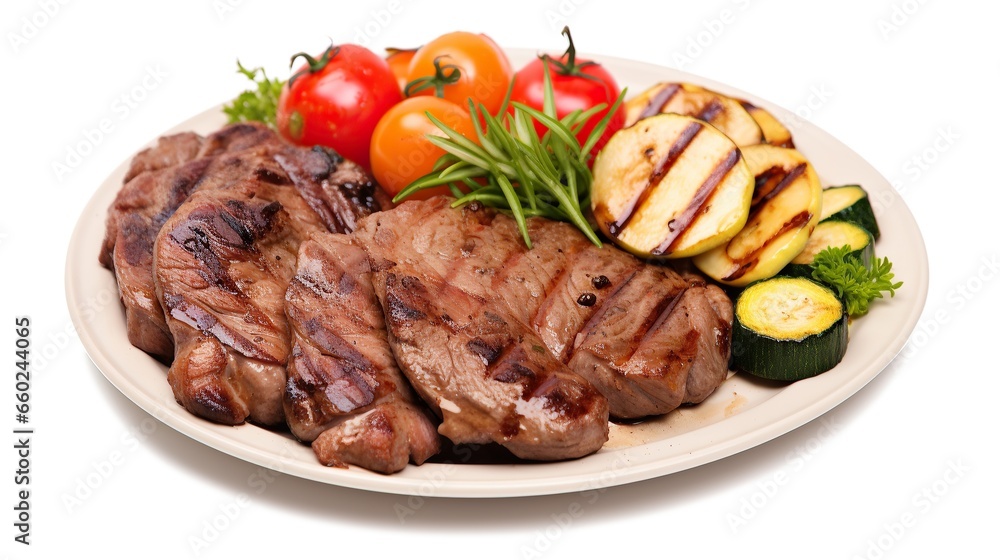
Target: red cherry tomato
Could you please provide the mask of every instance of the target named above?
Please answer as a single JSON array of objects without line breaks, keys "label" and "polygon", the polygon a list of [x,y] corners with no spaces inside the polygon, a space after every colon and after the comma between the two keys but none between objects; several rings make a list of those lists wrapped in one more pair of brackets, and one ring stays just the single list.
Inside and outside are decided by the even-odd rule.
[{"label": "red cherry tomato", "polygon": [[291,59],[302,57],[308,62],[294,73],[283,89],[279,99],[276,121],[279,132],[286,138],[299,145],[323,145],[332,148],[345,157],[369,169],[369,144],[375,126],[384,113],[401,100],[402,96],[395,76],[384,59],[363,47],[351,44],[329,47],[318,59],[301,52]]},{"label": "red cherry tomato", "polygon": [[[511,99],[540,110],[544,107],[544,69],[547,61],[552,82],[557,117],[561,118],[576,110],[586,110],[604,102],[607,107],[590,118],[576,136],[583,146],[593,129],[604,117],[621,92],[612,75],[602,66],[596,62],[577,59],[573,42],[568,28],[564,28],[563,33],[569,39],[569,46],[566,52],[557,59],[544,55],[537,58],[516,73]],[[620,105],[597,143],[591,152],[591,156],[595,155],[615,132],[623,127],[625,122],[625,108]],[[546,130],[540,123],[535,124],[540,135]]]}]

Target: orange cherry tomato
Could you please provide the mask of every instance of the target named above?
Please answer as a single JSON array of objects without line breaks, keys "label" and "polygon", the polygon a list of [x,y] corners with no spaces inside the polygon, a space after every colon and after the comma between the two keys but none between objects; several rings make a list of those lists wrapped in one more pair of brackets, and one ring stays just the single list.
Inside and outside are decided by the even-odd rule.
[{"label": "orange cherry tomato", "polygon": [[467,99],[471,97],[477,104],[482,103],[491,114],[496,114],[501,106],[513,75],[513,71],[505,53],[492,39],[485,35],[466,32],[452,32],[438,37],[417,50],[411,61],[407,76],[407,85],[404,89],[407,96],[439,96],[467,109]]},{"label": "orange cherry tomato", "polygon": [[[370,148],[370,157],[373,175],[386,192],[394,196],[415,180],[431,172],[435,163],[446,152],[428,141],[425,135],[447,136],[426,115],[426,111],[470,140],[475,141],[477,137],[469,113],[456,103],[435,97],[421,96],[407,99],[389,109],[377,124],[373,133]],[[445,186],[415,192],[410,198],[425,199],[438,194],[449,194],[450,190]]]},{"label": "orange cherry tomato", "polygon": [[418,49],[416,48],[409,49],[387,48],[387,53],[386,60],[391,70],[396,77],[399,84],[400,91],[404,90],[407,83],[407,77],[410,63],[414,55]]}]

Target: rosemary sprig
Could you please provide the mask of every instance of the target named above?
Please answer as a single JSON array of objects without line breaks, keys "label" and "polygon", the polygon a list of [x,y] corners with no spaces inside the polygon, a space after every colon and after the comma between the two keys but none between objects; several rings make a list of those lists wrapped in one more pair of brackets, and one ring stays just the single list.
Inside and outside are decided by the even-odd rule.
[{"label": "rosemary sprig", "polygon": [[[435,166],[435,170],[408,185],[393,200],[397,202],[422,189],[448,184],[457,199],[452,206],[458,207],[474,201],[509,213],[515,220],[527,247],[532,247],[526,221],[528,217],[539,216],[572,223],[596,246],[603,245],[581,210],[588,206],[593,177],[587,165],[587,158],[627,93],[622,92],[582,145],[575,135],[590,118],[606,108],[608,104],[600,104],[585,111],[575,111],[560,119],[556,115],[555,98],[547,61],[544,71],[544,102],[542,111],[517,102],[509,103],[510,92],[496,115],[490,114],[482,104],[476,105],[470,98],[469,108],[478,141],[470,140],[428,113],[428,117],[446,136],[427,135],[428,140],[446,152]],[[540,123],[546,131],[539,138],[534,122]]]}]

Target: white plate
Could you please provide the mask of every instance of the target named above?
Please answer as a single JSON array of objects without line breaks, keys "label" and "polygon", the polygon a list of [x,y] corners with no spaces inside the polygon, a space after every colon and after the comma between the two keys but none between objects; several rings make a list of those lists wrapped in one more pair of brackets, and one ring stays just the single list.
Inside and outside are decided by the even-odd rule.
[{"label": "white plate", "polygon": [[[166,368],[128,343],[123,313],[119,306],[96,304],[111,302],[118,296],[114,276],[98,264],[97,256],[104,232],[106,210],[120,187],[128,162],[118,167],[99,188],[78,221],[70,244],[66,270],[67,297],[72,319],[89,356],[115,387],[146,411],[181,433],[220,451],[281,472],[336,485],[382,492],[457,497],[501,497],[552,494],[613,486],[670,474],[738,453],[793,430],[837,406],[873,379],[901,350],[921,314],[928,287],[928,264],[922,237],[912,215],[885,178],[849,148],[818,128],[759,98],[718,83],[672,69],[608,57],[598,57],[633,95],[657,81],[689,81],[745,99],[772,112],[791,127],[796,146],[812,161],[825,186],[858,182],[869,191],[883,234],[876,247],[879,254],[892,257],[896,278],[906,283],[894,299],[876,302],[868,316],[852,323],[848,353],[836,368],[819,376],[787,385],[765,383],[732,375],[709,399],[697,406],[683,408],[654,421],[632,426],[612,425],[610,440],[600,452],[578,460],[544,464],[493,465],[429,463],[387,477],[357,468],[343,469],[324,467],[317,462],[310,448],[285,435],[251,425],[234,427],[218,425],[193,416],[176,404],[165,378]],[[168,132],[190,130],[208,134],[225,123],[218,107],[185,121]],[[509,53],[516,68],[536,53],[514,49]]]}]

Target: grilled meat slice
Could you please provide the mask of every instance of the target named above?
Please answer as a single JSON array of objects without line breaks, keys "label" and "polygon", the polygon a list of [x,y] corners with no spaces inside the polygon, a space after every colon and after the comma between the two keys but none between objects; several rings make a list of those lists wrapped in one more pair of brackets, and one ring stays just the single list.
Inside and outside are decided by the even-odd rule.
[{"label": "grilled meat slice", "polygon": [[284,295],[294,274],[298,245],[312,234],[326,229],[292,186],[249,179],[229,189],[195,192],[161,228],[154,249],[154,268],[158,296],[177,347],[167,378],[178,401],[193,413],[217,422],[237,425],[247,419],[271,426],[283,421],[282,398],[285,382],[285,365],[290,348],[288,327],[284,312]]},{"label": "grilled meat slice", "polygon": [[367,411],[353,416],[321,433],[311,444],[318,461],[327,466],[345,467],[353,464],[385,475],[403,470],[410,460],[417,466],[439,452],[440,446],[439,437],[434,425],[428,421],[427,413],[422,406],[402,401],[380,403]]},{"label": "grilled meat slice", "polygon": [[[155,235],[152,266],[156,297],[167,317],[166,323],[176,345],[168,377],[178,401],[195,414],[221,423],[238,424],[248,419],[259,424],[278,424],[284,420],[283,397],[291,340],[284,308],[285,293],[295,272],[299,244],[317,232],[343,231],[358,219],[380,209],[379,187],[355,164],[328,150],[299,148],[276,139],[274,133],[258,125],[231,125],[204,139],[202,153],[224,152],[210,163],[198,186],[172,213]],[[244,149],[229,154],[224,151],[241,144]]]},{"label": "grilled meat slice", "polygon": [[439,443],[435,425],[401,373],[389,347],[382,310],[373,291],[367,254],[343,235],[319,234],[302,244],[299,251],[296,275],[286,292],[285,307],[292,334],[292,350],[287,369],[288,378],[284,398],[285,418],[293,434],[302,441],[310,442],[322,464],[341,466],[352,464],[383,473],[400,471],[410,459],[418,465],[438,451]]},{"label": "grilled meat slice", "polygon": [[199,135],[192,132],[184,132],[161,137],[155,146],[142,150],[134,156],[122,182],[126,183],[141,173],[176,166],[196,158],[204,139]]},{"label": "grilled meat slice", "polygon": [[707,285],[696,275],[682,275],[665,266],[646,263],[612,247],[596,248],[570,225],[539,219],[528,220],[533,249],[526,251],[512,219],[488,209],[472,207],[452,211],[447,198],[408,204],[365,220],[358,233],[371,241],[363,243],[374,257],[396,265],[414,266],[475,297],[486,301],[532,329],[557,359],[594,384],[610,401],[612,417],[636,418],[668,412],[683,403],[700,402],[726,378],[729,355],[728,335],[732,320],[731,302],[719,288]]},{"label": "grilled meat slice", "polygon": [[522,459],[553,460],[581,457],[600,449],[608,437],[608,402],[587,382],[553,357],[534,333],[491,301],[465,292],[422,267],[421,261],[391,265],[373,273],[373,285],[385,312],[390,344],[403,371],[423,398],[444,419],[438,431],[456,443],[478,443],[497,442]]},{"label": "grilled meat slice", "polygon": [[226,128],[205,138],[188,133],[163,138],[156,147],[140,153],[133,161],[128,180],[109,209],[106,234],[100,257],[101,263],[115,272],[121,300],[125,309],[128,335],[131,343],[162,361],[169,362],[173,355],[173,343],[162,310],[156,297],[152,271],[152,249],[156,235],[163,224],[195,190],[228,188],[234,183],[256,174],[281,173],[281,169],[271,156],[283,144],[274,132],[258,125],[238,125]]},{"label": "grilled meat slice", "polygon": [[361,168],[327,149],[317,148],[312,150],[289,145],[270,129],[260,124],[241,123],[225,127],[203,138],[189,132],[162,138],[156,146],[140,153],[134,158],[124,186],[109,209],[106,234],[100,257],[102,264],[115,271],[121,299],[125,308],[128,334],[132,344],[168,364],[173,356],[173,342],[154,289],[152,269],[152,247],[156,236],[163,224],[195,190],[227,189],[249,178],[280,184],[293,184],[330,231],[344,232],[352,230],[356,219],[391,205],[381,190]]},{"label": "grilled meat slice", "polygon": [[[715,333],[710,328],[704,335],[698,327],[703,315],[695,312],[704,299],[703,288],[691,288],[676,274],[664,274],[665,269],[658,267],[645,267],[632,274],[577,336],[569,366],[593,382],[609,399],[617,417],[632,418],[666,413],[686,402],[697,402],[695,396],[687,397],[689,379],[703,337],[715,343]],[[694,383],[710,383],[713,391],[725,377],[728,368],[722,367],[706,381],[696,379]]]},{"label": "grilled meat slice", "polygon": [[354,162],[347,160],[331,149],[318,146],[308,150],[300,149],[288,150],[277,155],[276,159],[296,185],[300,193],[308,202],[310,206],[322,219],[330,232],[345,233],[355,231],[357,220],[374,212],[392,207],[391,198],[377,185],[372,177]]}]

